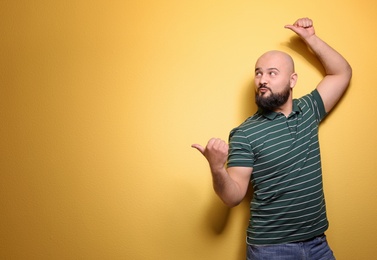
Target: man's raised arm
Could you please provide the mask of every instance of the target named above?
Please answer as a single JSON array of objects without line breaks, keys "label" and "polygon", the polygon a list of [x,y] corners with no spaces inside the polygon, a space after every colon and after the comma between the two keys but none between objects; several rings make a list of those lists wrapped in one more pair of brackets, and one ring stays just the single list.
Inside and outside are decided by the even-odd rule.
[{"label": "man's raised arm", "polygon": [[335,50],[315,34],[312,20],[308,18],[300,18],[292,25],[286,25],[285,27],[295,32],[307,45],[316,55],[324,67],[326,75],[317,86],[317,89],[323,100],[326,112],[329,112],[336,104],[344,93],[348,86],[352,76],[352,70],[348,62]]}]

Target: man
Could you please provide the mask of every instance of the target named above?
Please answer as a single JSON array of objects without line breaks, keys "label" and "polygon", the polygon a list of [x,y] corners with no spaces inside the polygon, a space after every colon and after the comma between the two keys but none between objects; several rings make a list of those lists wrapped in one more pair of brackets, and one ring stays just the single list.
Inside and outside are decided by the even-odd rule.
[{"label": "man", "polygon": [[316,35],[311,18],[300,18],[292,25],[284,26],[297,34],[316,55],[324,67],[326,75],[311,93],[299,99],[292,99],[292,90],[297,80],[293,62],[288,54],[278,51],[271,51],[264,54],[256,61],[255,72],[256,100],[258,111],[230,133],[229,144],[217,138],[211,138],[205,148],[198,144],[191,145],[201,152],[208,161],[212,175],[214,190],[226,205],[233,207],[239,204],[246,194],[250,182],[253,186],[254,193],[250,208],[251,212],[250,221],[247,231],[247,259],[335,259],[324,234],[328,227],[322,181],[321,165],[318,138],[318,127],[320,122],[335,105],[348,87],[352,73],[351,67],[344,58]]}]

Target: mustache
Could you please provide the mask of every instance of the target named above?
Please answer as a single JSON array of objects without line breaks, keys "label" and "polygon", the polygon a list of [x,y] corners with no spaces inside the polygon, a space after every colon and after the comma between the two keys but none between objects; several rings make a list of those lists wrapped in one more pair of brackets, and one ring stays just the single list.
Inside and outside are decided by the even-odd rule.
[{"label": "mustache", "polygon": [[259,85],[258,90],[262,89],[260,88],[265,88],[269,90],[271,93],[272,91],[272,89],[268,87],[264,84],[260,84],[262,85]]}]

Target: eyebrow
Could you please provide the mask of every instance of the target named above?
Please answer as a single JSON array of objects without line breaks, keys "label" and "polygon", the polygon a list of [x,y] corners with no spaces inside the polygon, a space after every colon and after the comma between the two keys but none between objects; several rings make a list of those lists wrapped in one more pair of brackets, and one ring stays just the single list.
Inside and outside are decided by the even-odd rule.
[{"label": "eyebrow", "polygon": [[[280,72],[280,70],[276,68],[268,68],[267,71],[270,71],[275,70]],[[255,67],[255,71],[263,70],[261,69],[263,68],[258,68],[260,67],[256,68]]]}]

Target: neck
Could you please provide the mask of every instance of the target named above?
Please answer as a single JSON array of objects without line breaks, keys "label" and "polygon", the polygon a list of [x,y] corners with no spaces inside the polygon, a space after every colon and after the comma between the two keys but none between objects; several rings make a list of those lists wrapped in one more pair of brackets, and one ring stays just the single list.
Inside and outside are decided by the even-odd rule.
[{"label": "neck", "polygon": [[274,112],[281,113],[285,115],[287,117],[291,114],[292,110],[293,102],[291,98],[289,98],[287,102],[285,104],[278,108],[274,110]]}]

